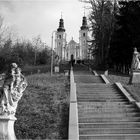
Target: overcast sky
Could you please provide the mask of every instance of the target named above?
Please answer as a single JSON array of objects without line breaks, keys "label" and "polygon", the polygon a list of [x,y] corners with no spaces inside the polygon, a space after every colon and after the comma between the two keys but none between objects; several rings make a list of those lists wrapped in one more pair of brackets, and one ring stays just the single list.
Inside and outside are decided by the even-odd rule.
[{"label": "overcast sky", "polygon": [[0,13],[4,18],[5,25],[12,26],[13,30],[17,32],[19,37],[20,36],[31,39],[33,37],[38,36],[36,35],[41,35],[42,40],[46,42],[49,46],[51,43],[51,36],[52,32],[58,28],[59,24],[59,20],[61,16],[61,11],[63,14],[64,24],[66,31],[67,35],[67,39],[68,41],[73,37],[75,41],[79,42],[79,31],[80,27],[82,24],[82,18],[84,14],[84,4],[80,2],[77,0],[0,0]]}]

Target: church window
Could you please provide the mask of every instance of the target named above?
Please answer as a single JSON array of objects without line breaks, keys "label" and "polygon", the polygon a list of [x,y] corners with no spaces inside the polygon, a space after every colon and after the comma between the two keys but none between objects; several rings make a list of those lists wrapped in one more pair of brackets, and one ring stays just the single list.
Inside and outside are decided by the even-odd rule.
[{"label": "church window", "polygon": [[83,33],[83,37],[85,37],[85,35],[87,34]]},{"label": "church window", "polygon": [[61,35],[59,35],[59,39],[61,39]]}]

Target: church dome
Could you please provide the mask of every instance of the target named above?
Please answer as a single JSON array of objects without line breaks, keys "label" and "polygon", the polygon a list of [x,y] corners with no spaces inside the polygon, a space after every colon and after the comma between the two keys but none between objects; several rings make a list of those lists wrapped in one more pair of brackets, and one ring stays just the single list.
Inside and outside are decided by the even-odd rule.
[{"label": "church dome", "polygon": [[59,24],[59,28],[56,30],[59,32],[65,32],[64,25],[64,21],[61,17]]}]

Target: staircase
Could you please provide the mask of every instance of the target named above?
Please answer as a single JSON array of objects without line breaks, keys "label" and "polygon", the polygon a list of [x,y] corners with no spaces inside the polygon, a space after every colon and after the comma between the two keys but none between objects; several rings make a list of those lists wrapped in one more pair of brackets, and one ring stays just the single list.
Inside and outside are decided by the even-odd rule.
[{"label": "staircase", "polygon": [[74,79],[75,77],[77,92],[78,116],[79,130],[79,140],[140,140],[140,112],[138,108],[135,104],[130,103],[124,95],[118,89],[115,84],[104,84],[100,77],[92,75],[92,79],[90,73],[83,73],[84,75],[82,76],[82,72],[80,71],[78,76],[78,72],[75,72]]}]

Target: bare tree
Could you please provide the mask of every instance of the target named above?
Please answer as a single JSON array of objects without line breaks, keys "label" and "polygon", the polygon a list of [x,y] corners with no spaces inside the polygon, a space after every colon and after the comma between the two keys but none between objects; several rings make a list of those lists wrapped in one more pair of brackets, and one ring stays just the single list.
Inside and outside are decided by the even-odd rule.
[{"label": "bare tree", "polygon": [[35,52],[34,61],[34,65],[36,65],[37,57],[37,53],[40,48],[42,43],[40,35],[36,36],[38,37],[33,38],[34,52]]},{"label": "bare tree", "polygon": [[15,38],[16,36],[14,32],[12,27],[6,26],[4,23],[4,19],[0,14],[0,47],[2,47],[7,40]]}]

